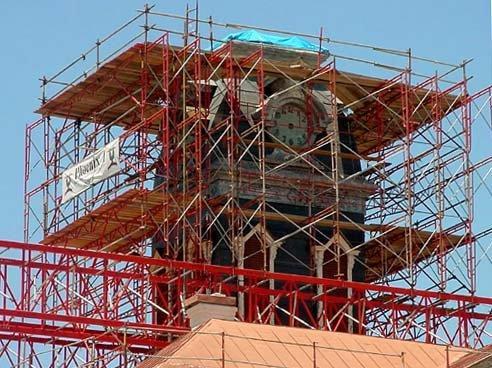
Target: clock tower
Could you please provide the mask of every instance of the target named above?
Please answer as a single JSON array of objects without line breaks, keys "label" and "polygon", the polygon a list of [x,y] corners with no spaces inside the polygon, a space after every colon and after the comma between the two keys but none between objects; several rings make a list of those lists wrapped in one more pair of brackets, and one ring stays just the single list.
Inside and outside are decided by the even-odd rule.
[{"label": "clock tower", "polygon": [[[214,80],[201,91],[203,101],[206,93],[210,96],[206,124],[214,154],[208,157],[208,172],[201,177],[206,179],[206,195],[208,199],[216,199],[220,205],[220,213],[202,218],[202,230],[209,234],[207,243],[202,245],[210,263],[220,265],[233,265],[243,268],[364,282],[364,254],[351,249],[364,242],[364,232],[353,228],[338,229],[334,224],[341,220],[363,225],[367,198],[374,190],[374,186],[360,176],[361,164],[356,154],[357,148],[352,132],[353,119],[342,101],[332,95],[327,84],[317,80],[309,84],[288,76],[268,76],[260,83],[252,72],[247,78],[236,80],[225,78]],[[275,49],[275,56],[296,58],[299,51]],[[247,313],[243,295],[238,295],[239,315]],[[162,253],[162,243],[155,241],[153,247]],[[314,303],[311,307],[314,314],[321,309]],[[230,97],[231,83],[237,95]],[[210,218],[215,218],[213,225],[208,222]],[[177,255],[183,260],[191,257]],[[278,283],[270,287],[282,287]]]}]

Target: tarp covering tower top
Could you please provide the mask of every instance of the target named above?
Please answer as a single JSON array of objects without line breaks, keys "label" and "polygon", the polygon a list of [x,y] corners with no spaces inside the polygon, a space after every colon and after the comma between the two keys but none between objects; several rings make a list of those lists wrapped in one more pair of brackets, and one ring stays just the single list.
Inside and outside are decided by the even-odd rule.
[{"label": "tarp covering tower top", "polygon": [[294,36],[290,37],[282,37],[259,32],[255,30],[249,30],[230,34],[220,41],[214,43],[214,49],[218,48],[228,41],[237,41],[266,44],[286,48],[308,51],[328,53],[327,49],[322,46],[320,51],[320,46],[310,42],[302,38]]}]

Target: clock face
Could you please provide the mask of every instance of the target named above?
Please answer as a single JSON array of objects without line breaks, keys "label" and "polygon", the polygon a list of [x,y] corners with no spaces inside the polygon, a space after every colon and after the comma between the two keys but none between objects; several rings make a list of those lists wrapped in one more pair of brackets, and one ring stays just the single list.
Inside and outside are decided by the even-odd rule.
[{"label": "clock face", "polygon": [[279,107],[275,112],[270,130],[273,135],[282,142],[290,146],[307,147],[310,143],[311,137],[308,137],[308,131],[307,118],[305,110],[294,104],[286,104]]}]

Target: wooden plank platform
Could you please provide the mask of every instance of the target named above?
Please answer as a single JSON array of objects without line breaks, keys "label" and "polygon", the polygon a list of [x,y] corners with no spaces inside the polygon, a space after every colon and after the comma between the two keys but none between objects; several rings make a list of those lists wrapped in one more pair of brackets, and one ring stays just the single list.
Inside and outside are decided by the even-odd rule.
[{"label": "wooden plank platform", "polygon": [[[129,97],[125,89],[134,93],[137,100],[140,85],[141,55],[142,44],[135,44],[103,65],[95,72],[80,82],[66,89],[42,105],[36,112],[47,115],[106,124],[116,121],[116,125],[128,128],[140,121],[140,115],[137,103]],[[346,104],[362,122],[353,129],[359,153],[368,154],[404,136],[405,130],[398,117],[402,115],[402,98],[399,94],[402,84],[397,82],[388,86],[388,80],[341,71],[336,72],[336,96]],[[281,76],[285,74],[299,81],[313,76],[316,71],[308,65],[298,65],[294,68],[288,63],[276,60],[265,60],[263,69],[267,75]],[[414,106],[420,106],[411,117],[413,129],[431,121],[428,111],[434,95],[426,89],[414,88],[409,95],[409,103]],[[374,97],[382,86],[388,87],[385,93],[393,94],[393,98],[386,102],[389,109],[383,108],[379,117],[379,123],[384,121],[384,127],[378,127],[378,120],[373,118],[364,119],[368,111],[378,104]],[[157,45],[148,53],[148,65],[159,78],[162,74],[162,45]],[[459,107],[460,99],[450,94],[442,97],[442,110],[449,112]],[[159,95],[150,96],[146,111],[148,117],[160,109],[157,103]],[[313,82],[327,83],[328,75],[324,74],[313,79]],[[156,134],[159,130],[158,121],[147,128],[149,132]],[[254,60],[243,66],[245,72],[254,67]],[[174,57],[170,64],[180,66]],[[210,56],[209,52],[202,51],[205,57]],[[174,52],[178,52],[181,48],[173,47]]]},{"label": "wooden plank platform", "polygon": [[[389,275],[394,274],[404,269],[408,269],[406,262],[406,257],[411,255],[414,264],[416,264],[435,256],[441,252],[445,254],[452,250],[465,245],[464,236],[446,234],[442,234],[419,230],[402,227],[395,227],[369,241],[358,249],[365,255],[366,275],[366,282],[372,282],[377,281],[379,275]],[[407,243],[410,243],[406,238],[410,234],[412,241],[411,253]]]},{"label": "wooden plank platform", "polygon": [[40,243],[47,244],[93,249],[101,249],[109,251],[122,250],[126,249],[134,243],[152,236],[160,223],[164,222],[163,204],[170,199],[160,190],[145,190],[131,189],[93,211],[89,214],[83,216],[60,230],[45,237]]},{"label": "wooden plank platform", "polygon": [[[163,204],[171,198],[159,189],[153,190],[143,190],[131,189],[105,204],[56,232],[45,237],[40,243],[62,246],[123,252],[129,250],[132,244],[152,237],[160,224],[164,222]],[[338,228],[348,231],[381,232],[382,234],[356,248],[364,255],[366,268],[366,282],[376,281],[381,274],[390,275],[407,268],[405,263],[407,248],[406,233],[410,230],[412,239],[412,256],[415,263],[421,262],[436,255],[438,251],[445,253],[459,246],[464,245],[463,236],[445,234],[441,237],[436,233],[408,228],[374,224],[357,224],[340,220]],[[309,220],[306,216],[287,214],[282,215],[268,211],[265,215],[266,221],[275,221],[292,222],[299,225],[306,224]],[[316,222],[318,227],[334,227],[335,221],[328,219],[323,219]],[[167,219],[171,222],[177,218],[179,211],[177,206],[170,206],[170,212]],[[257,216],[261,215],[250,209],[243,209],[242,213],[246,216]],[[185,207],[190,201],[189,197],[186,201],[179,199],[179,207]],[[220,199],[211,204],[218,209]]]}]

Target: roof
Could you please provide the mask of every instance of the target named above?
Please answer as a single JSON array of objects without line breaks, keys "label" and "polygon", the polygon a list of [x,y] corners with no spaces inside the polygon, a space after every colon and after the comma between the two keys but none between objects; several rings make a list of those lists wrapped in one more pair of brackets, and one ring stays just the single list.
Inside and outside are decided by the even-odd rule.
[{"label": "roof", "polygon": [[[211,319],[196,330],[184,336],[138,366],[140,368],[187,367],[222,367],[222,356],[228,368],[257,367],[281,367],[296,368],[313,367],[313,358],[316,357],[316,366],[331,368],[399,368],[403,366],[411,368],[446,368],[447,346],[409,341],[405,341],[335,332],[312,330],[300,328],[263,325]],[[473,350],[448,348],[449,362],[452,363],[469,354]]]},{"label": "roof", "polygon": [[451,364],[450,368],[488,368],[492,367],[492,345],[488,345],[482,349],[473,353],[466,355],[455,362]]}]

